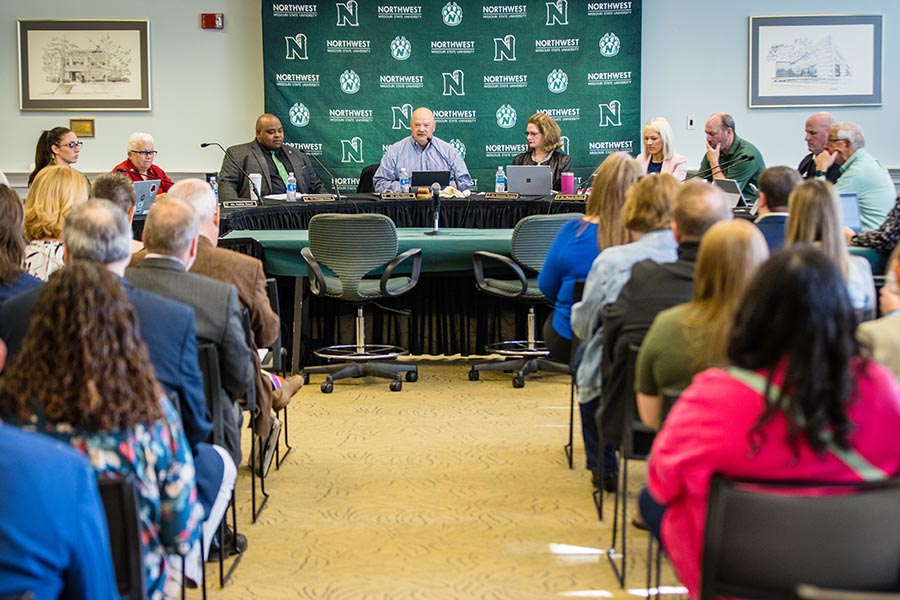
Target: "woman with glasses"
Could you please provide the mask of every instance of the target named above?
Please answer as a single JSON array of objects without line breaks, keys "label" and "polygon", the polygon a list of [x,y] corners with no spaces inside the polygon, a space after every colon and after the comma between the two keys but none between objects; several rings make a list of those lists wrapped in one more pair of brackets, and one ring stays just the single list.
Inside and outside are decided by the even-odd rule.
[{"label": "woman with glasses", "polygon": [[156,154],[154,138],[147,133],[135,132],[128,138],[127,147],[127,156],[126,160],[114,167],[111,172],[120,172],[135,182],[150,180],[160,180],[160,192],[165,193],[174,184],[161,168],[153,164]]},{"label": "woman with glasses", "polygon": [[549,165],[551,172],[552,190],[561,190],[561,173],[572,171],[570,156],[559,151],[563,144],[561,140],[561,132],[560,128],[553,118],[545,113],[536,113],[529,118],[526,127],[526,139],[528,151],[515,156],[512,165]]},{"label": "woman with glasses", "polygon": [[29,187],[39,172],[45,167],[51,165],[70,167],[77,162],[83,142],[78,141],[76,134],[68,128],[62,127],[57,127],[42,132],[37,143],[35,155],[35,169],[29,174],[28,183]]}]

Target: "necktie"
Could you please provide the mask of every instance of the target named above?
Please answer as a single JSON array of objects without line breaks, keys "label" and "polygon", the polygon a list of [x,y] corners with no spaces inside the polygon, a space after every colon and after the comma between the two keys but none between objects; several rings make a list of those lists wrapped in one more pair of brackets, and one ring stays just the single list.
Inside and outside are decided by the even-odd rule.
[{"label": "necktie", "polygon": [[275,151],[271,151],[272,158],[280,177],[285,184],[287,184],[288,174],[284,165],[276,155]]}]

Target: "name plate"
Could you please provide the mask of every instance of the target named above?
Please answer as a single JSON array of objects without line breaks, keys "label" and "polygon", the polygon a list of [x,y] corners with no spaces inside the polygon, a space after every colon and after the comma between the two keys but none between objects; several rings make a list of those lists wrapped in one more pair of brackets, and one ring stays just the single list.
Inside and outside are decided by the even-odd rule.
[{"label": "name plate", "polygon": [[409,192],[385,192],[381,194],[381,200],[399,200],[416,199],[416,194]]},{"label": "name plate", "polygon": [[519,199],[519,194],[514,192],[485,192],[485,199]]},{"label": "name plate", "polygon": [[326,202],[335,201],[335,196],[331,194],[305,194],[301,196],[303,202],[311,203],[318,202]]},{"label": "name plate", "polygon": [[225,200],[221,202],[222,207],[227,209],[236,208],[250,208],[258,206],[257,202],[254,200]]},{"label": "name plate", "polygon": [[556,194],[553,199],[556,201],[587,201],[587,194]]}]

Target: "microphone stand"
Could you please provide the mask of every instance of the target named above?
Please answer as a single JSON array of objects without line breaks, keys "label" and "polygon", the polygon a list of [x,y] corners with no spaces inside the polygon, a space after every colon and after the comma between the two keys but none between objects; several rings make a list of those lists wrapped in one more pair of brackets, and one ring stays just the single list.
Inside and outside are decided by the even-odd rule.
[{"label": "microphone stand", "polygon": [[733,165],[744,161],[748,161],[754,158],[750,155],[746,154],[726,161],[715,167],[709,167],[685,179],[686,182],[688,179],[699,178],[705,179],[708,177],[718,168],[724,174],[725,169]]},{"label": "microphone stand", "polygon": [[437,236],[446,234],[446,232],[439,231],[439,224],[440,202],[441,202],[440,195],[441,188],[439,183],[436,182],[431,185],[432,193],[432,204],[434,219],[433,230],[431,231],[424,232],[425,235]]},{"label": "microphone stand", "polygon": [[228,154],[224,147],[220,144],[216,142],[210,143],[201,143],[199,147],[204,148],[211,146],[215,146],[222,150],[226,158],[230,160],[231,162],[248,181],[251,192],[256,195],[255,201],[259,206],[262,202],[262,196],[259,190],[254,183],[245,170],[236,162],[232,156]]},{"label": "microphone stand", "polygon": [[307,156],[312,157],[321,168],[331,177],[332,187],[335,193],[336,197],[338,201],[342,200],[341,194],[338,186],[336,182],[336,178],[332,172],[326,167],[318,157],[303,150],[298,148],[297,150]]},{"label": "microphone stand", "polygon": [[450,159],[442,154],[438,145],[433,143],[433,136],[429,136],[428,141],[435,149],[436,153],[447,163],[450,174],[450,180],[453,184],[454,189],[458,189],[458,181],[456,177],[455,165]]},{"label": "microphone stand", "polygon": [[[137,175],[137,176],[141,177],[141,180],[144,181],[144,176],[136,170],[132,170],[121,168],[116,169],[116,173],[117,172],[125,174],[125,173]],[[164,182],[170,185],[174,185],[174,182],[172,180],[159,176],[160,181]]]}]

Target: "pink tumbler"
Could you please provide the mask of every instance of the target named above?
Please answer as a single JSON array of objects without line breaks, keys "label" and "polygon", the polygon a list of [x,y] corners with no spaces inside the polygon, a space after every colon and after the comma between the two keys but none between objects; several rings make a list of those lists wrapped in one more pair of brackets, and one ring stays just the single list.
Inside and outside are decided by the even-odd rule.
[{"label": "pink tumbler", "polygon": [[574,172],[565,172],[561,174],[561,194],[574,194]]}]

